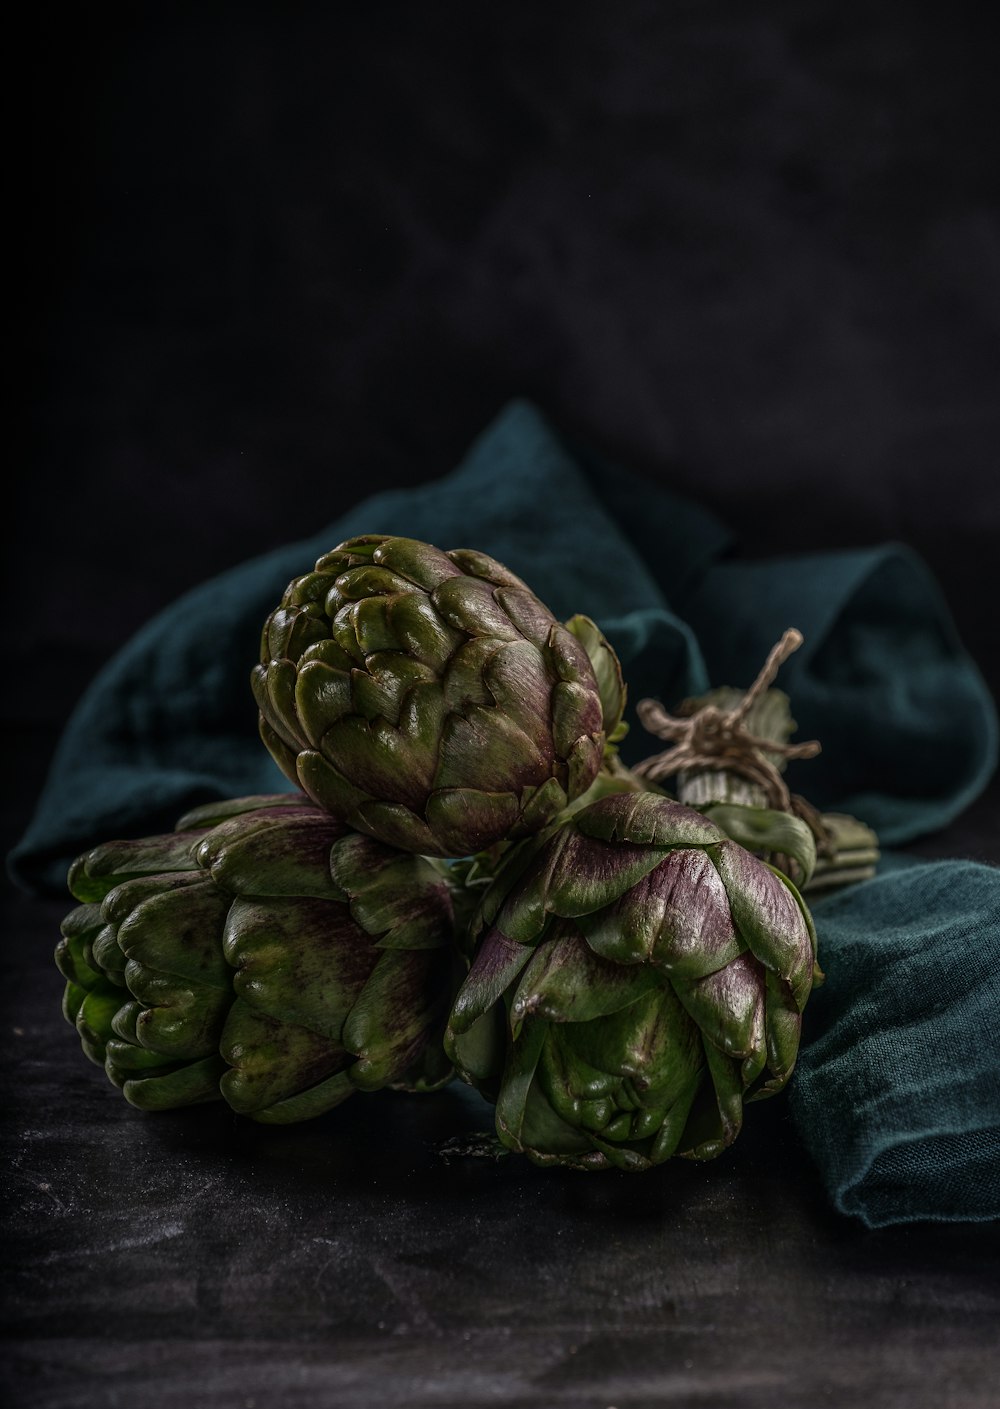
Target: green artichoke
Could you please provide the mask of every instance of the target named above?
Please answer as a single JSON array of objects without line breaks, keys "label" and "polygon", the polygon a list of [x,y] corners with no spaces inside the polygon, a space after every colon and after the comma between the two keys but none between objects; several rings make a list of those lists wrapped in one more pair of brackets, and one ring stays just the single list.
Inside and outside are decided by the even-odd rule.
[{"label": "green artichoke", "polygon": [[261,663],[252,673],[264,742],[288,777],[319,804],[357,829],[399,848],[434,856],[461,857],[540,830],[590,786],[601,766],[606,741],[618,729],[623,693],[617,659],[593,623],[580,617],[563,627],[517,576],[484,554],[469,550],[443,551],[414,539],[370,535],[349,540],[319,559],[315,571],[293,581],[263,629]]},{"label": "green artichoke", "polygon": [[819,972],[815,965],[815,933],[807,910],[793,885],[694,810],[655,794],[622,793],[593,802],[548,836],[510,853],[482,906],[481,935],[471,969],[456,998],[444,1046],[462,1075],[495,1102],[500,1141],[541,1164],[644,1169],[677,1154],[700,1160],[716,1156],[740,1130],[744,1103],[774,1094],[786,1084],[796,1059],[803,1008]]},{"label": "green artichoke", "polygon": [[391,849],[351,830],[299,794],[242,798],[189,811],[174,834],[103,844],[78,860],[70,871],[69,889],[82,904],[64,920],[56,961],[67,982],[64,1011],[77,1028],[85,1051],[137,1107],[151,1110],[224,1098],[234,1110],[274,1124],[318,1116],[356,1091],[398,1085],[410,1090],[433,1089],[452,1074],[440,1043],[455,980],[454,920],[448,881],[430,860]]}]

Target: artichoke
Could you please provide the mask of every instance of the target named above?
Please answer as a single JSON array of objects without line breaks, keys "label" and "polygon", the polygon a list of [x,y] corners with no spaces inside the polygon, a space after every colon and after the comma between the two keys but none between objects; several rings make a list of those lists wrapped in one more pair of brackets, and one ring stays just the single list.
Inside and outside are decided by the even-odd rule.
[{"label": "artichoke", "polygon": [[298,793],[234,800],[189,811],[173,834],[104,844],[79,859],[70,871],[69,889],[82,904],[65,919],[55,961],[68,982],[63,1010],[79,1031],[84,1050],[139,1108],[156,1109],[224,1098],[234,1110],[274,1124],[318,1116],[357,1090],[372,1091],[388,1085],[432,1090],[452,1074],[440,1042],[455,981],[454,921],[448,881],[431,861],[386,847],[349,829]]},{"label": "artichoke", "polygon": [[624,695],[616,657],[593,623],[580,617],[563,627],[522,581],[489,556],[472,550],[443,551],[415,539],[372,535],[350,539],[319,559],[314,571],[293,581],[263,629],[261,663],[252,672],[262,737],[284,773],[319,805],[389,845],[431,856],[461,857],[540,830],[592,784],[601,766],[606,742],[617,730]]},{"label": "artichoke", "polygon": [[739,1134],[744,1103],[771,1095],[783,1088],[795,1064],[803,1009],[819,972],[815,965],[815,930],[798,892],[785,877],[746,851],[697,811],[654,794],[621,793],[593,802],[548,835],[510,852],[483,903],[477,953],[453,1006],[445,1047],[461,1074],[496,1103],[496,1129],[502,1143],[541,1164],[644,1170],[676,1154],[704,1160],[720,1153]]}]

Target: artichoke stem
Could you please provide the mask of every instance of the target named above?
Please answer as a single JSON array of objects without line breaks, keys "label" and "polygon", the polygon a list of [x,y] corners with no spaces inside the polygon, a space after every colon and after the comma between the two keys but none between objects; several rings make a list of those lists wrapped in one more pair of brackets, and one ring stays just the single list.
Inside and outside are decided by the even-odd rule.
[{"label": "artichoke stem", "polygon": [[761,786],[740,775],[724,769],[682,771],[677,776],[677,797],[680,802],[695,808],[701,808],[717,802],[721,802],[763,808],[768,806],[767,795]]}]

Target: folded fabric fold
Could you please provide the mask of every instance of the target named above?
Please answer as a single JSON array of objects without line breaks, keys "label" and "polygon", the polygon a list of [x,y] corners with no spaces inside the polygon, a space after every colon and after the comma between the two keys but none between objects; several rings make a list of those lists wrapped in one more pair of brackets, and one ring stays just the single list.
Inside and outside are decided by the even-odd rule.
[{"label": "folded fabric fold", "polygon": [[805,1042],[790,1091],[793,1115],[837,1208],[873,1227],[917,1220],[987,1220],[1000,1214],[1000,870],[974,863],[947,861],[906,866],[816,904],[815,915],[827,980],[810,1001]]},{"label": "folded fabric fold", "polygon": [[[375,495],[311,538],[246,564],[190,592],[140,631],[93,681],[65,730],[30,827],[8,861],[13,877],[25,887],[62,894],[72,858],[99,841],[156,832],[198,802],[289,787],[259,740],[248,675],[257,658],[261,625],[288,583],[338,542],[363,532],[395,533],[489,552],[522,576],[560,618],[582,611],[598,620],[622,658],[632,702],[651,694],[669,706],[714,684],[747,686],[786,626],[797,626],[806,639],[778,682],[791,694],[801,738],[819,736],[825,752],[790,774],[790,782],[825,808],[853,811],[891,842],[902,842],[950,821],[986,784],[997,761],[995,709],[926,567],[908,550],[890,547],[749,562],[732,559],[726,528],[702,508],[568,445],[528,403],[515,402],[482,435],[456,471],[433,484]],[[827,985],[813,1000],[792,1098],[795,1117],[838,1208],[875,1225],[917,1218],[1000,1217],[996,1170],[1000,1116],[996,1014],[1000,1005],[1000,873],[981,866],[933,863],[890,874],[821,902],[816,912]],[[630,763],[660,748],[633,716],[623,753]]]}]

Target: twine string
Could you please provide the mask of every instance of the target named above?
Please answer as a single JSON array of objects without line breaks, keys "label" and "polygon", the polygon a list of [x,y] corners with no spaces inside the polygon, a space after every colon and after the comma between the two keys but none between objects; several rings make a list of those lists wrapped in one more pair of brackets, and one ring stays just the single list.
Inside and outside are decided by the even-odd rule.
[{"label": "twine string", "polygon": [[759,674],[735,706],[725,711],[708,704],[686,718],[670,714],[657,699],[640,699],[636,711],[644,728],[672,747],[641,762],[632,771],[655,782],[683,770],[709,769],[732,772],[761,787],[771,807],[787,811],[792,807],[792,797],[779,769],[767,754],[787,759],[815,757],[822,748],[817,740],[794,744],[783,744],[751,734],[745,726],[745,718],[761,695],[770,687],[784,661],[801,646],[803,638],[800,632],[790,627],[771,650]]}]

